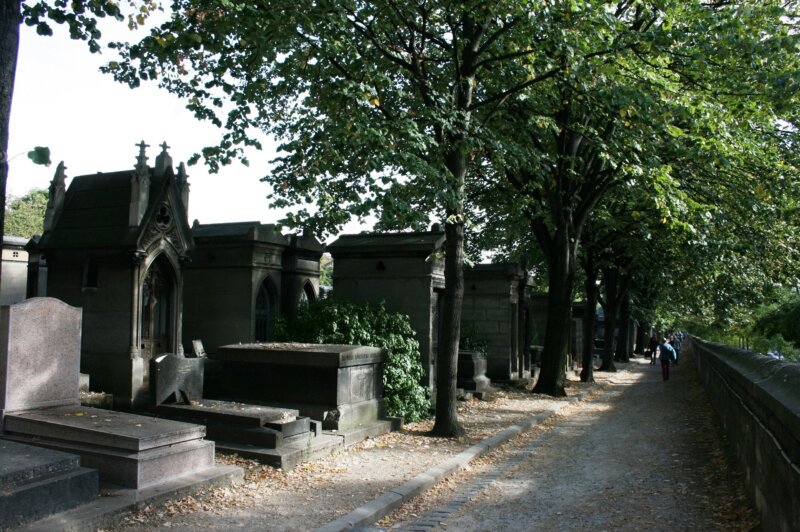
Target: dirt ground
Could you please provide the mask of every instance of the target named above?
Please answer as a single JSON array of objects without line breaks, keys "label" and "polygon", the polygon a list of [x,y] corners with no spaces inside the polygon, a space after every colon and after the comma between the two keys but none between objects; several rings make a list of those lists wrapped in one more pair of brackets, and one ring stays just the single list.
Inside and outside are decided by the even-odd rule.
[{"label": "dirt ground", "polygon": [[[380,521],[375,528],[410,528],[417,519],[463,495],[464,490],[479,484],[488,472],[509,469],[505,475],[489,483],[460,510],[441,522],[441,527],[452,530],[543,529],[572,530],[658,529],[663,530],[692,529],[749,530],[758,523],[739,489],[740,479],[728,464],[718,430],[688,361],[677,368],[671,381],[662,384],[656,368],[636,361],[619,365],[625,374],[596,373],[597,384],[619,381],[562,410],[560,414],[478,460]],[[341,516],[505,427],[566,400],[533,394],[526,390],[506,388],[497,391],[489,399],[465,401],[459,405],[459,416],[468,433],[458,441],[425,436],[431,422],[411,424],[402,431],[367,440],[339,454],[285,472],[241,458],[218,455],[218,461],[245,467],[245,481],[241,485],[216,489],[126,515],[113,531],[165,530],[310,530]],[[567,391],[571,395],[588,386],[571,374]],[[527,458],[509,468],[509,460],[527,452]]]}]

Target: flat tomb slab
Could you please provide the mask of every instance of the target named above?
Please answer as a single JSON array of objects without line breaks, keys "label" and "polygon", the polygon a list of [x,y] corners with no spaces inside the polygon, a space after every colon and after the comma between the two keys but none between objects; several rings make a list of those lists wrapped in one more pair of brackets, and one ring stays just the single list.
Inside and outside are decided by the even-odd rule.
[{"label": "flat tomb slab", "polygon": [[158,407],[159,412],[167,412],[182,415],[196,419],[205,418],[210,420],[234,424],[259,427],[269,423],[283,423],[295,420],[300,414],[298,410],[256,405],[227,401],[208,399],[195,400],[189,404],[163,404]]},{"label": "flat tomb slab", "polygon": [[137,452],[192,440],[202,439],[205,435],[205,427],[188,423],[87,407],[75,406],[64,406],[6,415],[4,422],[4,430],[9,433],[67,441]]},{"label": "flat tomb slab", "polygon": [[98,470],[102,481],[129,488],[141,489],[159,485],[187,475],[214,467],[214,442],[201,439],[186,441],[140,451],[134,451],[93,445],[81,442],[42,438],[16,434],[10,434],[5,436],[19,442],[45,447],[79,455],[83,466]]},{"label": "flat tomb slab", "polygon": [[274,343],[252,343],[222,346],[213,358],[226,362],[231,362],[274,365],[339,368],[362,365],[377,364],[386,361],[387,354],[384,349],[372,347],[330,344]]}]

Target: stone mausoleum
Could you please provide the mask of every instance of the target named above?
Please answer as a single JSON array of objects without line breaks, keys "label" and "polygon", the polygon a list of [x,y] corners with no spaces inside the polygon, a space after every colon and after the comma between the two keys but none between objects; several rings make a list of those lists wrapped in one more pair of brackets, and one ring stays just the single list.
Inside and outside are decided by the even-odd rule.
[{"label": "stone mausoleum", "polygon": [[2,268],[0,276],[0,305],[11,305],[23,301],[26,296],[28,253],[25,248],[28,238],[4,235],[3,239],[2,254]]},{"label": "stone mausoleum", "polygon": [[377,303],[384,301],[388,310],[409,316],[412,328],[416,331],[425,375],[424,385],[431,386],[434,378],[433,365],[437,351],[440,323],[441,295],[445,287],[443,258],[437,255],[437,251],[441,250],[445,240],[444,232],[435,225],[431,232],[422,232],[342,235],[327,247],[334,260],[334,297],[340,300]]},{"label": "stone mausoleum", "polygon": [[534,323],[532,318],[529,280],[523,267],[516,263],[500,263],[496,264],[480,264],[464,269],[465,288],[462,310],[462,334],[472,334],[478,342],[486,344],[487,375],[492,381],[503,382],[531,377],[531,345],[534,333]]},{"label": "stone mausoleum", "polygon": [[317,301],[319,292],[320,260],[324,247],[312,234],[282,235],[274,225],[255,222],[238,222],[215,224],[195,224],[191,230],[196,248],[190,252],[191,261],[184,266],[184,338],[186,344],[195,339],[202,339],[206,352],[216,353],[219,346],[241,342],[246,343],[272,341],[275,316],[295,317],[299,304]]},{"label": "stone mausoleum", "polygon": [[117,409],[142,409],[148,406],[150,360],[164,353],[182,354],[192,340],[200,340],[212,351],[221,344],[270,340],[275,315],[294,316],[301,301],[317,299],[321,245],[311,234],[283,236],[273,226],[252,222],[188,226],[189,183],[183,163],[174,171],[166,142],[152,167],[148,165],[147,146],[142,141],[134,169],[74,177],[67,189],[64,164],[60,164],[52,182],[42,238],[29,242],[28,296],[52,296],[83,310],[83,332],[81,344],[81,372],[91,374],[91,389],[112,394]]}]

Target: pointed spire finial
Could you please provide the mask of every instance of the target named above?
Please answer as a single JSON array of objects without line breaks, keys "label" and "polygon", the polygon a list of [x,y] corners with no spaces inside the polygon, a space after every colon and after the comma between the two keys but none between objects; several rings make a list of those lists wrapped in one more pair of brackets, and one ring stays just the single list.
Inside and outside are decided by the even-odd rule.
[{"label": "pointed spire finial", "polygon": [[188,218],[188,210],[190,186],[188,182],[188,176],[185,165],[182,161],[179,165],[176,177],[176,181],[186,212]]},{"label": "pointed spire finial", "polygon": [[183,183],[188,181],[188,176],[184,162],[180,162],[178,167],[177,176],[179,183]]},{"label": "pointed spire finial", "polygon": [[136,169],[139,170],[147,167],[147,162],[146,149],[150,146],[142,140],[137,146],[139,147],[139,153],[137,159]]},{"label": "pointed spire finial", "polygon": [[59,184],[57,183],[63,184],[67,175],[65,173],[66,167],[63,160],[57,166],[53,181],[54,183]]},{"label": "pointed spire finial", "polygon": [[66,166],[62,160],[58,165],[52,181],[49,187],[49,197],[44,219],[44,230],[52,230],[56,220],[62,209],[65,195]]},{"label": "pointed spire finial", "polygon": [[59,202],[59,194],[62,198],[65,191],[65,180],[66,176],[65,172],[66,168],[62,160],[58,165],[52,181],[49,188],[49,193],[48,206],[53,207]]},{"label": "pointed spire finial", "polygon": [[172,168],[172,159],[167,150],[170,148],[165,141],[159,146],[162,148],[162,152],[156,157],[155,170],[156,174],[163,176],[168,168]]}]

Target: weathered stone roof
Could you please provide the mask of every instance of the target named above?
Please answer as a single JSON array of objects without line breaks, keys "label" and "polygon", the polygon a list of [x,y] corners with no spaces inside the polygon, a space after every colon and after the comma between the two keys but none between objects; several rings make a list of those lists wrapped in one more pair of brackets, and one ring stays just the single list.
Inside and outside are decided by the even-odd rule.
[{"label": "weathered stone roof", "polygon": [[141,234],[154,212],[169,196],[176,224],[188,235],[189,231],[183,204],[174,181],[171,167],[160,176],[151,170],[148,208],[139,227],[129,226],[129,207],[131,200],[131,182],[136,170],[129,170],[107,173],[100,173],[75,177],[66,192],[63,205],[52,230],[45,231],[39,242],[39,249],[126,248],[136,249]]},{"label": "weathered stone roof", "polygon": [[288,245],[290,240],[278,231],[277,232],[274,224],[263,224],[257,221],[248,221],[244,222],[238,222],[207,224],[196,224],[191,227],[193,237],[198,241],[218,239],[223,239],[227,241],[236,240],[254,241]]},{"label": "weathered stone roof", "polygon": [[341,253],[351,253],[408,252],[422,252],[429,253],[443,246],[445,239],[444,232],[436,231],[434,232],[380,233],[342,235],[335,241],[327,246],[327,250],[334,256]]},{"label": "weathered stone roof", "polygon": [[191,228],[193,237],[197,242],[211,244],[216,240],[228,242],[257,242],[275,244],[286,247],[315,251],[321,253],[324,247],[313,235],[305,233],[298,235],[282,235],[275,224],[263,224],[257,221],[220,223],[212,224],[196,224]]},{"label": "weathered stone roof", "polygon": [[524,275],[524,271],[521,265],[516,262],[504,262],[502,263],[490,263],[476,264],[473,266],[464,268],[464,275],[471,277],[486,277],[491,276],[515,278],[522,278]]}]

